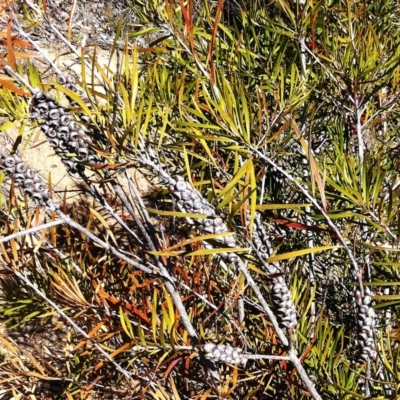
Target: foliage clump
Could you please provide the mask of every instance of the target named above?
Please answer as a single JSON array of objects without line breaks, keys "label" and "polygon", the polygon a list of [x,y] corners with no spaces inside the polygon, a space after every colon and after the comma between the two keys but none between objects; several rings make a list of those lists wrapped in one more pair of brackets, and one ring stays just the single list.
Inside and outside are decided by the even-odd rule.
[{"label": "foliage clump", "polygon": [[[2,184],[1,293],[2,395],[15,398],[33,395],[44,398],[264,399],[269,398],[317,399],[398,398],[398,241],[400,192],[397,163],[399,75],[399,9],[395,3],[382,0],[360,3],[354,2],[178,1],[127,1],[130,17],[118,21],[108,57],[116,59],[116,68],[101,66],[96,60],[97,48],[76,48],[66,40],[81,62],[81,74],[73,77],[47,57],[30,32],[39,25],[62,35],[52,24],[49,1],[5,8],[4,15],[9,21],[0,102],[4,130],[20,123],[21,137],[0,151]],[[87,195],[85,219],[56,190],[51,179],[41,176],[23,160],[33,134],[48,142]],[[78,34],[70,18],[64,32],[69,40]],[[34,55],[44,56],[49,68],[27,60]],[[23,14],[32,25],[15,24]]]}]

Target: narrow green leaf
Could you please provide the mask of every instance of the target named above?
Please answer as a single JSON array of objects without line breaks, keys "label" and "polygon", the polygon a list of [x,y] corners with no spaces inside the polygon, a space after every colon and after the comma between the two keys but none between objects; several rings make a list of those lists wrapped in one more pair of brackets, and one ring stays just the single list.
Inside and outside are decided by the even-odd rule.
[{"label": "narrow green leaf", "polygon": [[300,256],[313,253],[329,250],[340,248],[342,246],[320,246],[322,247],[317,247],[300,250],[278,255],[271,257],[267,260],[267,263],[271,263]]}]

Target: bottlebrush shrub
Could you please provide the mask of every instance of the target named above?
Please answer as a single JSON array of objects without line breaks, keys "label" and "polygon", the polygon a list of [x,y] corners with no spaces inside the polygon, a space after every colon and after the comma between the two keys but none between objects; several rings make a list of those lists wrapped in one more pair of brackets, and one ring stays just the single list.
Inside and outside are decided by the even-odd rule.
[{"label": "bottlebrush shrub", "polygon": [[[348,0],[327,9],[315,2],[274,2],[268,10],[264,1],[238,2],[232,26],[217,5],[203,2],[195,22],[190,17],[191,4],[135,0],[131,5],[138,18],[134,26],[119,25],[126,36],[110,50],[119,52],[118,74],[94,62],[92,78],[76,77],[84,96],[72,80],[45,78],[29,61],[13,69],[27,76],[33,96],[27,99],[28,86],[15,79],[13,92],[1,88],[0,111],[7,118],[2,129],[20,123],[22,136],[9,153],[1,156],[3,171],[12,183],[2,215],[1,282],[1,314],[6,326],[2,389],[9,395],[32,396],[40,382],[62,380],[60,398],[86,397],[111,398],[263,398],[324,399],[395,396],[398,378],[398,308],[394,282],[399,282],[397,252],[399,216],[397,150],[399,75],[397,44],[400,40],[399,21],[392,2],[374,2],[361,9]],[[58,210],[44,207],[49,195],[40,184],[29,191],[36,172],[22,162],[13,151],[27,152],[29,139],[36,144],[45,139],[54,146],[54,156],[61,157],[90,199],[85,227],[76,222],[73,209],[61,198]],[[28,350],[21,341],[15,344],[9,331],[13,327],[22,333],[32,321],[66,336],[53,345],[62,348]],[[374,296],[351,291],[362,284],[378,286]],[[149,36],[158,38],[146,48],[135,47],[134,40]],[[42,231],[31,231],[38,224],[56,222],[63,214],[69,218]],[[29,195],[38,199],[35,208],[25,201]],[[152,188],[147,197],[142,193],[143,181]],[[45,176],[40,181],[59,196]],[[387,285],[390,291],[382,296],[379,287]],[[239,362],[240,354],[249,355],[247,363]],[[86,48],[81,61],[91,59]],[[359,363],[352,363],[356,347]],[[23,198],[12,185],[22,187]],[[28,22],[36,12],[30,9]],[[27,340],[34,337],[28,329]]]}]

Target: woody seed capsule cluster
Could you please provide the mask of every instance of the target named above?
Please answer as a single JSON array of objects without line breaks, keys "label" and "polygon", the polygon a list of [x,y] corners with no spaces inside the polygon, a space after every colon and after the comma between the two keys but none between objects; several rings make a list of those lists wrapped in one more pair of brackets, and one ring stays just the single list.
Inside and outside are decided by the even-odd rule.
[{"label": "woody seed capsule cluster", "polygon": [[[280,325],[288,329],[295,327],[297,323],[296,310],[289,290],[283,276],[281,275],[268,280],[268,284],[274,306],[275,314]],[[269,258],[271,246],[264,227],[262,224],[260,214],[256,213],[252,238],[252,242],[263,258]],[[278,274],[282,271],[278,263],[273,264],[268,264],[268,268],[267,272],[270,274]],[[250,214],[248,212],[247,219],[249,225],[250,220]]]},{"label": "woody seed capsule cluster", "polygon": [[[196,226],[203,232],[207,234],[213,234],[229,232],[229,230],[222,218],[217,215],[214,207],[206,200],[187,182],[180,176],[176,176],[175,179],[170,182],[169,190],[176,200],[178,205],[183,212],[206,215],[208,217],[204,219],[197,219],[193,220],[189,219],[189,223]],[[232,234],[218,239],[218,242],[232,248],[236,247],[236,242]],[[237,255],[230,253],[224,253],[220,255],[231,262],[235,262],[237,259]],[[206,245],[207,248],[212,246]]]},{"label": "woody seed capsule cluster", "polygon": [[[78,94],[81,99],[82,100],[86,103],[89,103],[88,98],[86,94],[82,88],[78,85],[74,76],[72,75],[62,76],[64,75],[58,75],[57,78],[58,83],[62,85],[69,90],[74,92]],[[90,121],[90,117],[85,114],[81,114],[80,117],[81,121],[84,122],[89,123]],[[73,99],[69,98],[71,104],[78,106],[80,106]]]},{"label": "woody seed capsule cluster", "polygon": [[357,357],[359,361],[367,361],[370,359],[375,359],[377,355],[376,349],[373,336],[375,325],[376,315],[374,309],[370,306],[371,300],[371,291],[367,286],[364,290],[364,295],[363,297],[358,289],[354,293],[354,297],[356,302],[358,329],[358,335],[356,343],[359,349]]},{"label": "woody seed capsule cluster", "polygon": [[[72,116],[68,113],[54,100],[48,95],[42,92],[37,92],[34,96],[32,100],[30,109],[32,118],[44,121],[40,126],[50,144],[58,155],[60,155],[63,162],[71,173],[81,171],[85,168],[79,162],[91,163],[99,161],[97,156],[89,147],[90,140],[83,130],[77,125]],[[76,160],[66,156],[67,153],[72,153],[76,155]]]},{"label": "woody seed capsule cluster", "polygon": [[29,195],[36,204],[41,205],[49,201],[50,199],[50,193],[46,185],[42,180],[39,175],[17,156],[15,155],[8,155],[4,152],[0,150],[0,169],[3,169],[9,177],[14,178],[16,186],[21,187],[24,192]]},{"label": "woody seed capsule cluster", "polygon": [[242,349],[237,349],[227,345],[226,345],[209,343],[203,346],[203,351],[205,354],[205,358],[209,359],[216,362],[221,362],[229,364],[237,364],[235,365],[242,364],[244,367],[249,359],[245,356],[247,355],[242,354]]}]

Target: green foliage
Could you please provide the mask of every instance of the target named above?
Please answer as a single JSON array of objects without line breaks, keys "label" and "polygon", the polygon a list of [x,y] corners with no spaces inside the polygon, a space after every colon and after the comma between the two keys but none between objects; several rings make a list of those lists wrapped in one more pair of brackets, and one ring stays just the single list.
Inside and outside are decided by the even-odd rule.
[{"label": "green foliage", "polygon": [[[225,218],[232,232],[239,232],[240,247],[235,250],[246,261],[256,282],[267,297],[269,291],[259,259],[245,254],[251,234],[242,228],[249,209],[252,222],[257,209],[262,215],[275,252],[269,261],[282,261],[300,320],[291,338],[311,379],[324,399],[397,399],[399,377],[399,257],[400,185],[397,158],[400,90],[399,13],[396,3],[388,1],[239,2],[233,16],[225,2],[199,4],[167,1],[135,1],[131,6],[138,20],[124,30],[117,24],[117,36],[111,53],[119,52],[120,70],[115,75],[96,63],[94,53],[92,67],[101,78],[101,90],[94,74],[88,79],[82,62],[81,84],[89,98],[89,103],[61,85],[51,83],[59,96],[65,95],[75,102],[71,112],[91,118],[87,125],[99,134],[93,140],[93,148],[103,157],[113,178],[117,178],[120,165],[138,168],[152,184],[153,193],[145,200],[154,222],[159,248],[150,252],[125,239],[124,234],[109,227],[103,208],[93,203],[84,221],[78,221],[103,239],[148,262],[151,255],[163,256],[174,278],[193,327],[199,333],[201,343],[216,342],[243,348],[254,354],[287,355],[256,297],[240,273],[234,278],[213,255],[225,251],[216,245],[217,234],[201,237],[183,223],[182,213],[175,210],[157,173],[138,160],[143,149],[151,149],[160,165],[171,174],[182,174]],[[308,390],[290,362],[281,360],[250,360],[246,367],[222,365],[220,385],[211,384],[192,350],[181,350],[194,344],[181,323],[179,313],[164,280],[149,276],[95,245],[86,236],[66,225],[49,233],[46,239],[66,257],[55,256],[44,247],[31,245],[25,237],[1,245],[3,264],[15,268],[21,263],[33,282],[123,367],[165,383],[131,387],[89,342],[76,332],[68,336],[67,380],[63,390],[70,398],[82,398],[91,392],[103,393],[101,386],[120,384],[115,397],[148,396],[149,398],[309,398]],[[361,278],[373,291],[378,320],[375,339],[380,356],[371,365],[355,364],[357,323],[352,293],[358,278],[339,240],[330,229],[323,214],[311,204],[294,182],[297,182],[320,203],[324,211],[339,229],[361,269]],[[25,286],[18,292],[15,278],[2,278],[2,317],[7,324],[19,328],[35,320],[57,331],[64,329],[66,322],[53,321],[55,310]],[[31,122],[27,122],[27,100],[3,87],[0,108],[9,119],[0,130],[20,122],[22,132]],[[17,210],[15,220],[4,222],[4,236],[22,227],[29,228],[34,215],[23,202],[9,196],[8,211]],[[21,353],[11,341],[7,345],[13,355],[6,357],[18,372],[30,372],[32,376],[48,378],[54,371],[32,355],[20,370],[14,366]],[[101,182],[111,197],[106,169],[92,167],[92,181]],[[39,72],[29,63],[26,69],[31,85],[40,85]],[[294,179],[289,181],[266,161],[271,160]],[[240,321],[239,301],[245,298],[245,320]],[[127,46],[128,41],[151,41],[147,46]],[[201,240],[214,244],[214,250],[203,249]],[[123,50],[117,48],[117,39],[127,39]],[[84,272],[80,277],[71,266],[72,261]],[[72,208],[69,213],[78,220],[77,212]],[[371,378],[365,390],[365,375]]]}]

